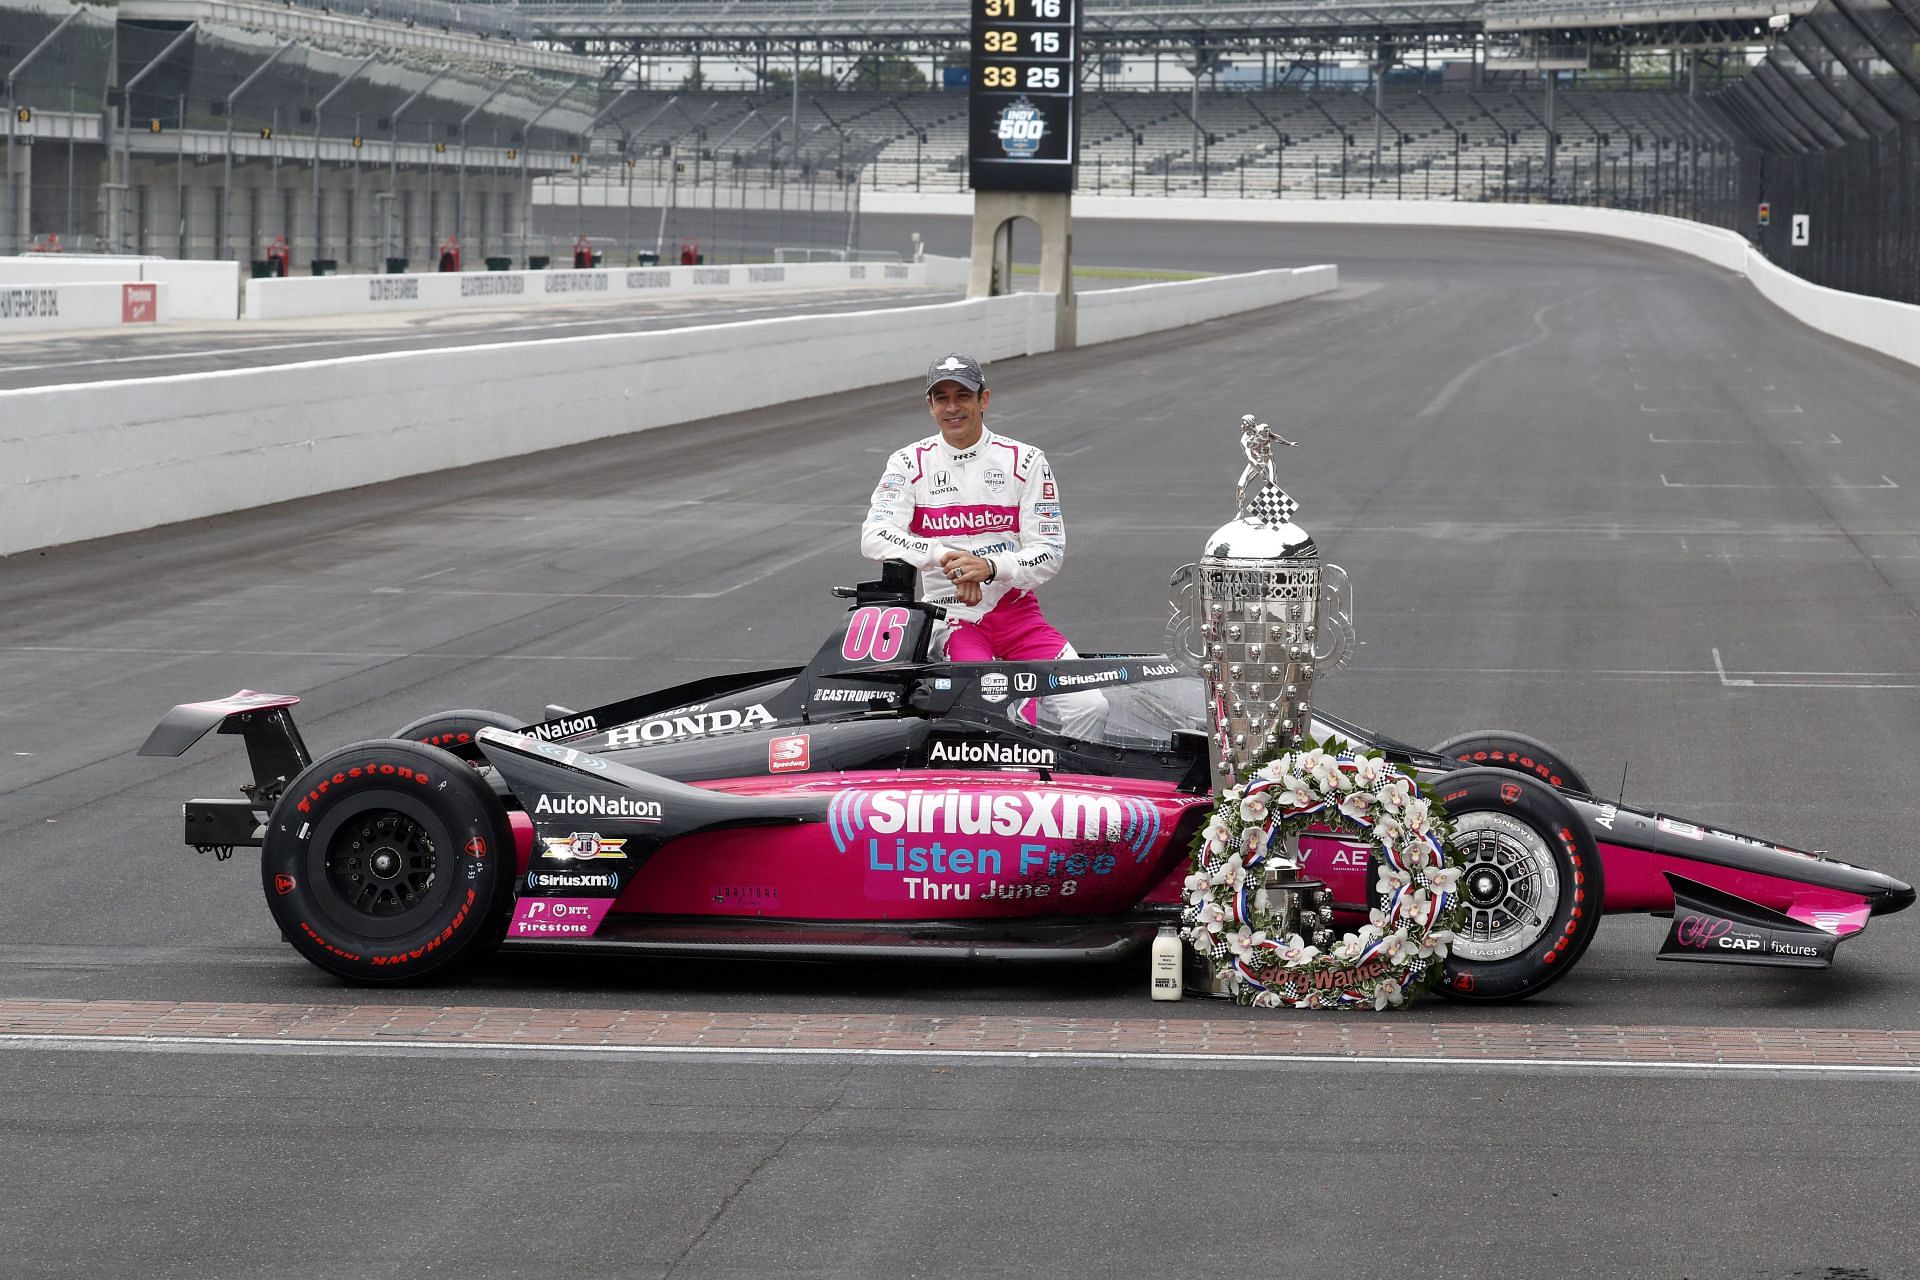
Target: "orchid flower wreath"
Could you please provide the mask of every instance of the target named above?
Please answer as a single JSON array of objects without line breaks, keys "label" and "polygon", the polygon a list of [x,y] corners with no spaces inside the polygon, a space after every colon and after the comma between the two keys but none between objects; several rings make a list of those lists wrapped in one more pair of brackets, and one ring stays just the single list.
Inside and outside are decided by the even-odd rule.
[{"label": "orchid flower wreath", "polygon": [[[1415,779],[1374,752],[1360,752],[1338,740],[1272,755],[1252,769],[1247,784],[1220,792],[1211,818],[1195,839],[1191,874],[1186,878],[1183,938],[1210,963],[1217,982],[1239,1003],[1267,1007],[1384,1009],[1437,982],[1464,909],[1456,885],[1462,869],[1449,846],[1450,827],[1441,804]],[[1329,931],[1302,935],[1296,894],[1282,892],[1283,911],[1276,912],[1266,883],[1269,871],[1293,872],[1297,835],[1311,827],[1354,832],[1370,840],[1378,853],[1376,903],[1366,925],[1334,942]]]}]

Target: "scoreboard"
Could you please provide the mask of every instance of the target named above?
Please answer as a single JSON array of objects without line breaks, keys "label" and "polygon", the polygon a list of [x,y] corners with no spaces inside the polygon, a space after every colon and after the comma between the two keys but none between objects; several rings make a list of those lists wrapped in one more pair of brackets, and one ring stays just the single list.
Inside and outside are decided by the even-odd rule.
[{"label": "scoreboard", "polygon": [[1077,98],[1081,0],[971,0],[969,161],[972,187],[977,190],[1067,193],[1073,191],[1077,148]]}]

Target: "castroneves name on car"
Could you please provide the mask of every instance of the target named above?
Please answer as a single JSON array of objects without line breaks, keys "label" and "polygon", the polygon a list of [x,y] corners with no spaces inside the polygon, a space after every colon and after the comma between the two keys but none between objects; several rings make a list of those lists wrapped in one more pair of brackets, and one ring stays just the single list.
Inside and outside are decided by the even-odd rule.
[{"label": "castroneves name on car", "polygon": [[608,731],[605,742],[607,749],[637,746],[704,736],[711,734],[772,724],[775,719],[764,705],[756,704],[743,709],[693,710],[687,713],[638,722]]},{"label": "castroneves name on car", "polygon": [[663,811],[661,802],[624,795],[557,795],[542,793],[537,796],[533,811],[535,815],[603,817],[653,822],[662,821]]},{"label": "castroneves name on car", "polygon": [[831,688],[823,687],[813,690],[811,700],[817,702],[861,703],[880,702],[891,705],[898,701],[899,693],[893,690],[865,688]]}]

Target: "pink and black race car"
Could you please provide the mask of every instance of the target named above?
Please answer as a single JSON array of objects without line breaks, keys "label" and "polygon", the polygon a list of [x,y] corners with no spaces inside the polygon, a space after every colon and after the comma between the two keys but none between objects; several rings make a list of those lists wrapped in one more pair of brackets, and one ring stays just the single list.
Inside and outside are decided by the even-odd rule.
[{"label": "pink and black race car", "polygon": [[[1178,917],[1193,835],[1213,805],[1200,679],[1164,655],[1106,655],[1050,662],[951,663],[927,660],[937,607],[914,600],[911,575],[890,564],[880,580],[836,591],[854,601],[849,618],[806,666],[711,678],[530,724],[489,711],[450,711],[312,759],[289,713],[297,698],[248,692],[173,708],[140,753],[177,757],[212,728],[244,739],[254,777],[241,798],[188,800],[185,841],[206,853],[258,846],[266,901],[287,939],[313,964],[356,983],[419,981],[501,946],[575,953],[1102,961],[1132,953]],[[1547,747],[1515,733],[1468,733],[1426,752],[1318,712],[1312,734],[1382,751],[1435,789],[1454,824],[1468,918],[1445,969],[1445,992],[1462,1000],[1508,1000],[1539,992],[1575,966],[1607,912],[1672,915],[1661,959],[1825,968],[1841,940],[1915,900],[1912,886],[1831,858],[1594,797],[1574,769]],[[1326,928],[1358,924],[1372,904],[1371,848],[1347,835],[1308,833],[1301,841],[1309,921]],[[1061,693],[1093,690],[1107,698],[1105,725],[1094,739],[1059,733],[1048,704]]]}]

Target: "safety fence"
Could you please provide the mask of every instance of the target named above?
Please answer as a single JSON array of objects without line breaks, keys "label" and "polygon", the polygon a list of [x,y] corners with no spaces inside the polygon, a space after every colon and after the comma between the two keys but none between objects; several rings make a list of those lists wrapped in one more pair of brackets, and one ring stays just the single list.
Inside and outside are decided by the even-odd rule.
[{"label": "safety fence", "polygon": [[1911,4],[1871,4],[1860,0],[1823,0],[1812,12],[1791,21],[1753,72],[1720,96],[1744,134],[1742,198],[1748,232],[1771,261],[1810,281],[1838,289],[1901,301],[1920,302],[1920,9]]}]

